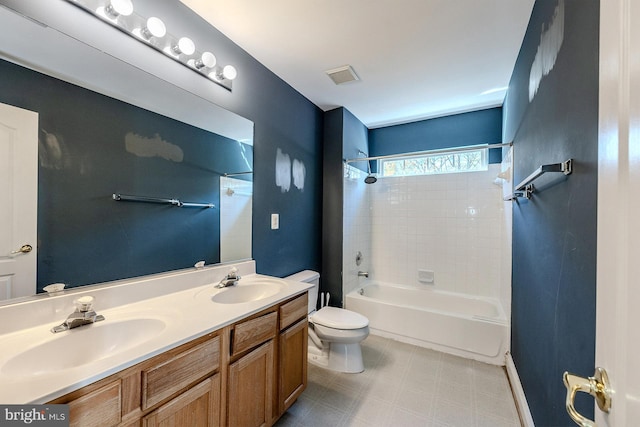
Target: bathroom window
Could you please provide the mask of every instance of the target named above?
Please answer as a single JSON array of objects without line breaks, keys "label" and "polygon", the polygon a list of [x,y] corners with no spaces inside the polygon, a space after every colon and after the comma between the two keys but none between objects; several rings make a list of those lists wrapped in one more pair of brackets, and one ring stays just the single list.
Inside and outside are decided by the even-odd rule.
[{"label": "bathroom window", "polygon": [[452,173],[482,171],[488,170],[488,149],[482,148],[480,149],[471,151],[444,153],[412,157],[408,157],[399,159],[383,159],[379,161],[379,174],[384,177],[424,175]]}]

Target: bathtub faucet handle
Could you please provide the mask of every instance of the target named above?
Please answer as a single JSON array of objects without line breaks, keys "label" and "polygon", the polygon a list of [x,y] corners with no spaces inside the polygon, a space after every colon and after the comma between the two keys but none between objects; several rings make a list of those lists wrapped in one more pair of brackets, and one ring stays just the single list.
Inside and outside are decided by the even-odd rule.
[{"label": "bathtub faucet handle", "polygon": [[369,277],[369,273],[368,272],[358,271],[358,277],[363,277],[367,278]]}]

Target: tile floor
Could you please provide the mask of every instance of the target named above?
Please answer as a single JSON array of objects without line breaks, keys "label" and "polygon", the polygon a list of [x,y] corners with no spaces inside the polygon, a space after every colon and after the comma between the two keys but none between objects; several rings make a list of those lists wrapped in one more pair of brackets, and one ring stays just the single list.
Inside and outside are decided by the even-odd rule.
[{"label": "tile floor", "polygon": [[309,364],[307,389],[298,400],[278,422],[276,427],[295,426],[392,426],[397,427],[416,426],[457,427],[519,427],[520,423],[505,373],[502,368],[453,356],[371,335],[362,344],[365,372],[358,374],[347,374],[335,373]]}]

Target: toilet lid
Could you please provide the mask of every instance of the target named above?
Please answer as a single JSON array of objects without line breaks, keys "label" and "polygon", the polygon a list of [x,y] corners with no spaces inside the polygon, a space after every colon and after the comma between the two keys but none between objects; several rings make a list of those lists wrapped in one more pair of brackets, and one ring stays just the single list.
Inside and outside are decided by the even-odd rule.
[{"label": "toilet lid", "polygon": [[336,329],[359,329],[368,326],[369,320],[363,315],[344,309],[334,307],[326,306],[315,312],[311,317],[312,322],[324,326]]}]

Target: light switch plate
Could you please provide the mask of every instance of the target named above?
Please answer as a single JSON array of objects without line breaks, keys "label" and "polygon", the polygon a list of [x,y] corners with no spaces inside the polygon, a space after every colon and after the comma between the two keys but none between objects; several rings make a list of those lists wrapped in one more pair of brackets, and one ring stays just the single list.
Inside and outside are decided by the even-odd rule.
[{"label": "light switch plate", "polygon": [[271,214],[271,228],[272,230],[276,230],[279,229],[279,214],[273,213],[275,214]]}]

